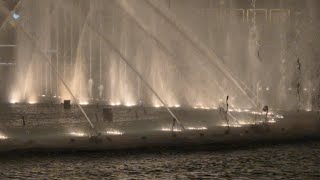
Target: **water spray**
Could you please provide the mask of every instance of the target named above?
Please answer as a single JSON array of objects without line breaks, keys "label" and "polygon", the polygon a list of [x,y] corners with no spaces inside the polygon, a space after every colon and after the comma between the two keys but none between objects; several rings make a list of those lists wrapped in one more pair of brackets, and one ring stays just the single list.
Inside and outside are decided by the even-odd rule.
[{"label": "water spray", "polygon": [[170,109],[168,106],[162,99],[159,95],[153,88],[144,78],[138,71],[127,59],[116,47],[104,34],[92,27],[94,27],[86,19],[85,22],[85,23],[87,26],[89,28],[99,36],[100,36],[105,43],[120,57],[121,61],[125,63],[141,80],[146,86],[157,98],[164,106],[169,113],[177,122],[182,128],[183,130],[185,129],[184,127],[175,115]]},{"label": "water spray", "polygon": [[[44,58],[44,59],[55,72],[63,84],[70,94],[81,111],[93,129],[95,128],[91,121],[81,106],[78,102],[76,98],[72,92],[67,85],[63,78],[59,73],[57,70],[57,68],[51,63],[50,59],[46,53],[42,51],[40,47],[38,45],[36,40],[34,40],[31,34],[27,32],[19,22],[20,21],[15,21],[16,23],[16,27],[20,29],[26,36],[31,42],[35,48],[36,49],[38,50],[39,54],[43,56]],[[3,7],[3,5],[0,5],[1,11],[8,15],[9,18],[12,19],[10,12],[7,8]]]},{"label": "water spray", "polygon": [[172,26],[176,28],[179,33],[183,36],[200,52],[205,56],[208,61],[208,62],[212,64],[212,60],[214,60],[214,62],[217,67],[229,80],[233,82],[238,89],[246,96],[247,96],[252,105],[257,106],[254,101],[242,87],[240,83],[238,81],[232,74],[225,66],[221,61],[222,58],[218,57],[216,53],[211,50],[209,50],[206,46],[193,36],[192,35],[188,30],[175,19],[169,10],[165,10],[164,8],[161,8],[158,2],[153,0],[144,0],[151,8],[161,16],[167,20]]},{"label": "water spray", "polygon": [[[134,16],[132,10],[128,10],[129,7],[127,6],[122,3],[120,3],[124,1],[114,1],[119,4],[117,5],[125,11],[130,19],[134,22],[136,26],[152,39],[155,45],[156,46],[173,60],[172,62],[176,65],[175,61],[174,61],[176,58],[176,54],[172,53],[158,38],[157,40],[157,35],[152,32],[148,31],[141,21]],[[214,82],[217,86],[221,93],[225,92],[224,91],[220,86],[216,80],[214,78]],[[187,74],[182,71],[181,70],[181,74],[184,76],[187,76]],[[192,82],[189,82],[189,84],[192,84]],[[125,6],[125,9],[124,7]]]}]

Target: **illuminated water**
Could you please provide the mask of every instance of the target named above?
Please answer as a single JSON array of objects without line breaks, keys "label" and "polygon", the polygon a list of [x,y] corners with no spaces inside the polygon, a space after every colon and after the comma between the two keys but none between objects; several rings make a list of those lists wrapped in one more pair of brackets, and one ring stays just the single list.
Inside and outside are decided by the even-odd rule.
[{"label": "illuminated water", "polygon": [[276,145],[267,147],[261,146],[251,147],[243,149],[216,150],[208,149],[200,151],[184,151],[168,150],[164,151],[160,150],[155,151],[113,152],[79,153],[62,154],[36,153],[1,155],[0,174],[1,178],[24,178],[28,179],[37,178],[50,178],[48,179],[61,178],[108,179],[112,178],[123,179],[174,179],[197,178],[220,178],[279,179],[283,178],[287,179],[291,178],[298,179],[316,179],[320,178],[319,162],[320,158],[320,142],[307,142],[309,143],[298,144]]}]

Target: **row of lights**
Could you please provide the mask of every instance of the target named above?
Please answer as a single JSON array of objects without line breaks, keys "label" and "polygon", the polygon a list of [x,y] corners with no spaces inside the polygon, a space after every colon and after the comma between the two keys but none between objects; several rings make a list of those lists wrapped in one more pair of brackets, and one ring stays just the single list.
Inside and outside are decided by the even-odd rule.
[{"label": "row of lights", "polygon": [[[176,128],[171,129],[173,128],[161,128],[160,131],[164,131],[167,132],[172,131],[176,132],[180,132],[183,130]],[[187,127],[184,129],[191,130],[207,130],[207,127]]]},{"label": "row of lights", "polygon": [[[109,129],[104,132],[102,132],[103,134],[110,135],[122,135],[125,133],[119,130],[113,129]],[[84,137],[89,136],[88,134],[82,131],[72,131],[68,133],[70,135],[76,137]]]},{"label": "row of lights", "polygon": [[[270,91],[272,89],[268,87],[265,88],[266,91]],[[310,89],[307,88],[303,88],[303,91],[307,91]],[[288,88],[288,91],[292,91],[294,89],[292,88]],[[260,88],[257,89],[260,91],[262,91],[264,89],[260,87]],[[314,89],[313,87],[312,91],[316,91],[315,87]]]}]

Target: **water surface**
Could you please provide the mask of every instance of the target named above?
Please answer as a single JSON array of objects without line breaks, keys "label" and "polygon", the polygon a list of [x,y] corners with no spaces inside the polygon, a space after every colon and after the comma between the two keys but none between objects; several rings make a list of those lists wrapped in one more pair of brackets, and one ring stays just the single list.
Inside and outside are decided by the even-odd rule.
[{"label": "water surface", "polygon": [[252,146],[245,148],[218,150],[207,149],[203,150],[161,150],[108,152],[82,152],[56,153],[42,152],[1,154],[0,162],[0,176],[3,178],[47,178],[52,179],[57,178],[80,179],[105,179],[109,178],[124,179],[174,179],[197,178],[217,178],[272,179],[290,178],[301,179],[320,179],[320,142],[307,142],[305,143],[300,143],[264,146]]}]

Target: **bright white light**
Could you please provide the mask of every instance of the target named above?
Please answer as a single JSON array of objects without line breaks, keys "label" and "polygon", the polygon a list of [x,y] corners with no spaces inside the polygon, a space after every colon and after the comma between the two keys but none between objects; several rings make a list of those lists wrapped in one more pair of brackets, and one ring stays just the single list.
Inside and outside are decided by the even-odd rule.
[{"label": "bright white light", "polygon": [[43,94],[42,97],[43,97],[47,96]]},{"label": "bright white light", "polygon": [[126,103],[125,106],[130,107],[135,106],[137,104],[131,103]]},{"label": "bright white light", "polygon": [[88,105],[90,103],[86,101],[83,101],[78,104],[83,105]]},{"label": "bright white light", "polygon": [[309,89],[305,88],[302,90],[306,91]]},{"label": "bright white light", "polygon": [[247,109],[243,110],[246,112],[249,112],[249,110]]},{"label": "bright white light", "polygon": [[283,119],[285,117],[281,115],[276,115],[276,118]]},{"label": "bright white light", "polygon": [[[243,126],[244,125],[249,125],[253,124],[247,121],[237,121],[239,122],[239,125]],[[238,125],[238,124],[237,124],[237,125]]]},{"label": "bright white light", "polygon": [[53,96],[53,98],[57,98],[57,96]]},{"label": "bright white light", "polygon": [[82,137],[86,136],[86,134],[82,132],[70,132],[69,134],[73,136]]},{"label": "bright white light", "polygon": [[37,102],[37,98],[34,96],[32,96],[28,98],[27,103],[30,104],[36,104]]},{"label": "bright white light", "polygon": [[205,107],[207,106],[203,107],[203,109],[208,110],[211,108],[209,107]]},{"label": "bright white light", "polygon": [[272,119],[267,122],[271,123],[275,123],[277,122],[273,119]]},{"label": "bright white light", "polygon": [[[229,127],[242,127],[242,125],[238,124],[230,124]],[[223,124],[220,126],[224,127],[228,127],[228,125],[227,124]]]},{"label": "bright white light", "polygon": [[8,137],[2,134],[0,134],[0,140],[4,140],[9,138]]},{"label": "bright white light", "polygon": [[153,106],[157,108],[161,107],[161,105],[157,104]]},{"label": "bright white light", "polygon": [[177,108],[181,107],[179,104],[177,104],[175,105],[173,106]]},{"label": "bright white light", "polygon": [[312,110],[313,109],[308,109],[310,108],[306,109],[307,112],[311,112]]},{"label": "bright white light", "polygon": [[9,102],[12,104],[18,103],[20,100],[18,93],[14,92],[10,97]]},{"label": "bright white light", "polygon": [[188,127],[185,129],[192,130],[207,130],[207,128],[205,127]]},{"label": "bright white light", "polygon": [[110,130],[106,131],[106,134],[111,135],[123,135],[124,133],[120,131],[116,130]]},{"label": "bright white light", "polygon": [[12,15],[13,19],[18,20],[20,17],[20,15],[15,12],[13,12]]},{"label": "bright white light", "polygon": [[267,86],[266,91],[269,91],[271,89],[268,87]]},{"label": "bright white light", "polygon": [[260,112],[256,112],[255,111],[251,112],[252,114],[257,115],[262,115],[262,113]]},{"label": "bright white light", "polygon": [[[172,131],[172,129],[170,128],[162,128],[161,131]],[[176,132],[181,132],[181,130],[176,128],[174,128],[173,131]]]},{"label": "bright white light", "polygon": [[268,112],[269,115],[274,115],[274,112]]},{"label": "bright white light", "polygon": [[14,99],[11,99],[10,102],[12,104],[18,103],[18,100]]}]

